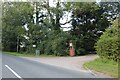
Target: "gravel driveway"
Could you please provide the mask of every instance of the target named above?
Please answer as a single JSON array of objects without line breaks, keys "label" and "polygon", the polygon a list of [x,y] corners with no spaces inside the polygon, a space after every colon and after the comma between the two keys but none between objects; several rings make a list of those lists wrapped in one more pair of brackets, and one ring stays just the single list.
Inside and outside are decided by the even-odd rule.
[{"label": "gravel driveway", "polygon": [[[83,68],[83,64],[86,62],[91,61],[97,58],[99,58],[99,56],[95,54],[91,54],[93,55],[78,56],[72,57],[21,57],[24,58],[35,61],[37,61],[42,63],[51,65],[60,67],[69,69],[74,70],[78,70],[76,71],[80,70],[78,71],[90,72],[90,70],[86,70]],[[93,72],[93,70],[91,73],[99,77],[103,76],[101,77],[103,78],[111,78],[111,77],[102,73],[97,72]]]},{"label": "gravel driveway", "polygon": [[71,57],[22,57],[24,58],[32,60],[41,62],[42,63],[48,64],[56,66],[63,67],[65,68],[79,70],[77,69],[82,70],[84,70],[83,65],[84,63],[95,59],[99,57],[96,55],[85,55],[87,56],[83,56]]}]

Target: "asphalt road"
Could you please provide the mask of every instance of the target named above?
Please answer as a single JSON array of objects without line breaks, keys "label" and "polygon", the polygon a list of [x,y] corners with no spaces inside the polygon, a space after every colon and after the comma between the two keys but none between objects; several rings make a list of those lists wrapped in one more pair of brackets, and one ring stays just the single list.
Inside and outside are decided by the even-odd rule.
[{"label": "asphalt road", "polygon": [[21,57],[14,56],[8,55],[3,53],[2,56],[2,78],[95,78],[95,76],[88,72],[76,71],[62,68],[58,67],[45,64],[38,62],[25,59]]}]

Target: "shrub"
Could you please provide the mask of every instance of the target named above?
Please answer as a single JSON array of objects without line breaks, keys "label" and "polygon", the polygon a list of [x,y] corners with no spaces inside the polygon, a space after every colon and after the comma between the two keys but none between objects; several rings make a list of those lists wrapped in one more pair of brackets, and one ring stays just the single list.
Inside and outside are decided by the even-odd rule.
[{"label": "shrub", "polygon": [[81,55],[86,54],[86,51],[83,44],[83,40],[79,39],[80,38],[75,38],[73,41],[73,46],[75,49],[75,54],[77,55]]},{"label": "shrub", "polygon": [[70,37],[69,33],[61,31],[60,33],[56,34],[55,35],[54,31],[49,31],[51,32],[47,33],[46,38],[43,39],[45,40],[41,40],[43,41],[39,44],[37,45],[39,45],[38,48],[38,50],[39,48],[42,54],[53,55],[60,56],[64,56],[68,55],[69,52],[68,47],[69,49],[68,43],[67,43]]},{"label": "shrub", "polygon": [[69,49],[68,43],[67,43],[70,37],[70,35],[69,34],[65,32],[62,32],[57,35],[55,37],[52,42],[52,49],[54,54],[58,56],[64,56],[68,55],[69,51],[68,49]]},{"label": "shrub", "polygon": [[118,26],[114,26],[114,25],[111,27],[106,29],[106,30],[97,42],[95,47],[96,49],[97,54],[102,58],[105,58],[113,60],[118,61],[119,51],[120,51],[118,46],[119,46],[120,41],[118,37],[119,34],[118,33],[119,29],[118,31]]}]

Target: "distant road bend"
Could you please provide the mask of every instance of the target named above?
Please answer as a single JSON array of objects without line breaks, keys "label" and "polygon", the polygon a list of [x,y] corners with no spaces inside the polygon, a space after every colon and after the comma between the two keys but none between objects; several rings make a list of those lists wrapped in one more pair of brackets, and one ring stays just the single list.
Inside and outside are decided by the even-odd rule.
[{"label": "distant road bend", "polygon": [[78,71],[70,70],[63,68],[58,67],[49,65],[34,61],[25,59],[20,57],[14,56],[9,55],[2,53],[2,78],[95,78],[95,76],[88,72]]}]

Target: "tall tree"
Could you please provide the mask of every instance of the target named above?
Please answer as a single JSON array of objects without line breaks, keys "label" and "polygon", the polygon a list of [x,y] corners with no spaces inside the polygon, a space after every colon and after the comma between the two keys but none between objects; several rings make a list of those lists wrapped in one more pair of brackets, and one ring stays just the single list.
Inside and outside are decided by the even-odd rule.
[{"label": "tall tree", "polygon": [[2,10],[3,14],[2,18],[3,20],[2,19],[3,23],[3,27],[2,25],[3,35],[2,33],[3,37],[2,35],[3,50],[12,51],[19,51],[18,48],[19,50],[20,42],[21,44],[20,38],[23,38],[25,34],[24,33],[25,29],[24,25],[31,22],[32,17],[33,13],[33,8],[31,4],[29,3],[15,3],[7,2],[3,4],[3,12]]},{"label": "tall tree", "polygon": [[72,7],[70,8],[72,11],[72,20],[71,25],[72,23],[72,28],[70,32],[71,34],[72,36],[73,34],[73,39],[75,42],[75,46],[77,54],[85,53],[96,50],[94,49],[94,45],[97,39],[100,35],[101,34],[97,34],[100,32],[105,30],[105,28],[109,27],[110,23],[107,19],[105,15],[103,14],[104,12],[103,8],[98,5],[97,3],[93,2],[94,3],[87,2],[83,2],[81,3],[72,3],[74,4],[70,3],[72,4],[68,6]]}]

